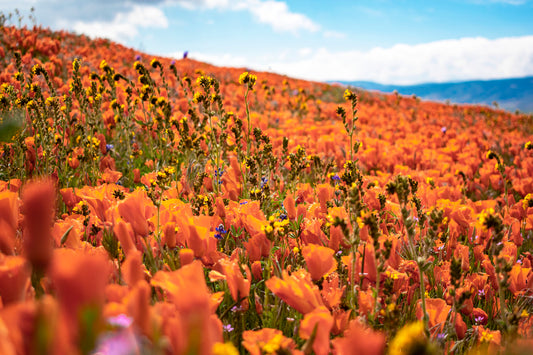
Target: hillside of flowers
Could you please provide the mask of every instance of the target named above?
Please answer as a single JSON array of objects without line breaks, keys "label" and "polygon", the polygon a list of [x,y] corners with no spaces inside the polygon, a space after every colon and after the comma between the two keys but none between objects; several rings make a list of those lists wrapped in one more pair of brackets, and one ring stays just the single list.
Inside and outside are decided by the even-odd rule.
[{"label": "hillside of flowers", "polygon": [[528,354],[533,343],[533,116],[482,107],[425,102],[417,98],[373,93],[244,69],[215,67],[186,58],[154,57],[109,41],[36,27],[1,25],[0,36],[0,354],[7,354],[440,354]]}]

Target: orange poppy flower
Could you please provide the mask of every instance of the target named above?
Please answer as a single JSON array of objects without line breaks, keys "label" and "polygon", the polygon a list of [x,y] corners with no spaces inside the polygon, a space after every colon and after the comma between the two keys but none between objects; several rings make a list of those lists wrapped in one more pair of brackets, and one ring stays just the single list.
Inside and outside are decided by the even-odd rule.
[{"label": "orange poppy flower", "polygon": [[334,320],[327,308],[323,306],[319,306],[311,312],[306,314],[300,324],[299,334],[302,339],[310,339],[314,334],[314,338],[312,344],[312,348],[316,355],[325,355],[330,353],[330,332],[334,324]]},{"label": "orange poppy flower", "polygon": [[[426,308],[429,318],[429,323],[428,325],[433,337],[434,337],[443,332],[448,315],[451,310],[451,306],[448,305],[444,299],[436,298],[428,298],[425,300],[426,304]],[[465,336],[466,330],[466,325],[463,320],[461,315],[457,312],[455,322],[455,329],[458,337],[461,339]],[[421,305],[421,301],[417,302],[416,315],[419,320],[423,320],[423,314]]]},{"label": "orange poppy flower", "polygon": [[480,348],[484,350],[485,353],[491,353],[489,354],[497,353],[501,346],[501,342],[502,338],[500,330],[492,330],[484,328],[481,324],[480,326],[474,326],[474,330],[476,335],[477,343]]},{"label": "orange poppy flower", "polygon": [[194,258],[194,251],[190,249],[186,248],[182,249],[180,249],[179,254],[180,261],[180,265],[183,266],[187,265],[193,262]]},{"label": "orange poppy flower", "polygon": [[266,281],[266,285],[273,293],[299,312],[305,314],[313,311],[316,307],[323,306],[322,299],[318,287],[312,283],[311,278],[309,273],[303,269],[295,271],[290,277],[286,270],[283,270],[282,277],[281,279],[275,276]]},{"label": "orange poppy flower", "polygon": [[31,286],[30,281],[31,269],[26,259],[19,256],[5,256],[0,253],[0,297],[1,303],[4,307],[12,303],[22,301],[25,299],[28,291]]},{"label": "orange poppy flower", "polygon": [[196,258],[208,257],[214,252],[216,252],[217,239],[214,236],[209,230],[210,226],[203,226],[199,223],[195,223],[195,221],[192,217],[189,221],[188,229],[189,233],[187,243],[188,247],[193,250]]},{"label": "orange poppy flower", "polygon": [[166,292],[170,299],[180,311],[187,312],[191,312],[205,308],[209,310],[210,294],[205,281],[203,270],[201,262],[196,260],[190,264],[183,266],[179,269],[171,272],[159,271],[152,277],[151,285],[162,289]]},{"label": "orange poppy flower", "polygon": [[95,187],[87,186],[76,190],[76,196],[86,201],[90,208],[91,215],[96,215],[96,217],[102,221],[112,220],[111,216],[112,210],[111,208],[115,202],[115,198],[113,196],[113,192],[117,189],[116,185],[103,184]]},{"label": "orange poppy flower", "polygon": [[332,226],[334,225],[330,226],[330,238],[328,243],[328,247],[336,251],[338,251],[342,242],[344,238],[344,235],[340,226]]},{"label": "orange poppy flower", "polygon": [[[37,303],[31,302],[23,302],[14,304],[0,310],[0,349],[5,350],[8,355],[13,350],[13,355],[18,354],[23,354],[36,353],[35,342],[29,340],[35,338],[35,325],[38,321],[38,314]],[[48,344],[43,342],[42,346],[49,352]],[[47,301],[54,301],[47,297]],[[52,305],[45,304],[52,309]],[[42,306],[45,306],[44,301]]]},{"label": "orange poppy flower", "polygon": [[[105,299],[105,287],[108,281],[111,268],[107,253],[102,249],[73,250],[69,249],[55,249],[50,267],[49,275],[57,296],[60,313],[60,320],[59,324],[62,334],[57,336],[66,347],[75,347],[79,344],[80,338],[85,336],[84,332],[91,332],[97,335],[103,324],[103,307]],[[94,321],[85,325],[91,328],[82,328],[82,317],[88,314],[94,315]]]},{"label": "orange poppy flower", "polygon": [[263,279],[262,272],[262,266],[260,261],[254,261],[251,268],[252,274],[255,281],[260,281]]},{"label": "orange poppy flower", "polygon": [[110,270],[110,266],[106,252],[102,249],[89,250],[55,249],[50,272],[50,277],[56,290],[61,307],[67,310],[75,317],[82,306],[87,305],[102,304],[104,299],[104,290],[107,283]]},{"label": "orange poppy flower", "polygon": [[265,234],[264,229],[268,224],[267,220],[262,219],[262,220],[251,215],[247,215],[245,220],[244,222],[244,226],[249,234],[252,236],[254,236],[258,234]]},{"label": "orange poppy flower", "polygon": [[312,279],[315,281],[320,280],[324,276],[326,276],[336,270],[337,266],[337,262],[333,256],[335,251],[329,248],[314,244],[307,244],[302,250],[302,254],[305,260]]},{"label": "orange poppy flower", "polygon": [[68,248],[75,249],[81,248],[83,245],[82,238],[85,228],[83,224],[83,220],[80,219],[79,216],[73,215],[72,216],[68,216],[63,220],[58,220],[54,225],[52,231],[52,235],[54,242],[55,246],[58,247],[62,245]]},{"label": "orange poppy flower", "polygon": [[295,220],[297,216],[296,211],[295,205],[295,201],[292,195],[288,193],[283,202],[283,205],[287,213],[287,217],[291,220]]},{"label": "orange poppy flower", "polygon": [[135,285],[131,287],[131,291],[126,298],[126,308],[128,313],[133,319],[135,324],[141,331],[145,335],[151,338],[157,330],[152,321],[152,310],[150,306],[151,298],[151,289],[149,284],[144,280],[139,280]]},{"label": "orange poppy flower", "polygon": [[140,236],[145,237],[150,233],[150,226],[147,220],[155,214],[156,208],[146,194],[146,192],[141,189],[137,189],[118,204],[118,211],[125,222],[130,223],[135,233]]},{"label": "orange poppy flower", "polygon": [[140,169],[136,168],[134,169],[133,170],[134,179],[133,177],[134,184],[135,183],[137,184],[141,182]]},{"label": "orange poppy flower", "polygon": [[321,293],[324,304],[331,310],[338,308],[341,302],[342,297],[346,288],[346,286],[339,287],[339,275],[335,272],[326,277],[322,283],[322,288]]},{"label": "orange poppy flower", "polygon": [[239,265],[237,261],[233,261],[221,259],[220,262],[224,274],[233,300],[237,302],[249,296],[252,277],[248,265],[244,265],[244,270],[247,276],[245,279],[240,269]]},{"label": "orange poppy flower", "polygon": [[262,234],[257,234],[253,236],[247,241],[243,243],[250,261],[254,262],[261,260],[261,257],[268,257],[270,254],[272,243],[265,235],[264,233],[260,233]]},{"label": "orange poppy flower", "polygon": [[237,201],[241,193],[242,189],[241,183],[242,177],[241,169],[238,162],[236,157],[233,155],[229,156],[230,166],[222,177],[224,194],[223,195],[224,198],[229,198],[230,200]]},{"label": "orange poppy flower", "polygon": [[173,272],[159,271],[154,275],[151,281],[152,286],[159,287],[165,292],[177,312],[168,312],[163,322],[164,333],[170,338],[173,346],[174,353],[181,354],[191,353],[210,354],[213,343],[222,341],[222,326],[219,319],[212,312],[213,301],[205,280],[201,262],[197,260]]},{"label": "orange poppy flower", "polygon": [[372,288],[368,288],[366,291],[360,290],[358,293],[358,298],[359,310],[362,315],[364,315],[368,316],[374,312],[375,306],[375,299]]},{"label": "orange poppy flower", "polygon": [[142,261],[142,254],[139,250],[134,250],[128,253],[126,259],[124,262],[122,267],[122,271],[124,279],[129,286],[133,287],[137,282],[145,279],[146,272],[146,268]]},{"label": "orange poppy flower", "polygon": [[162,241],[164,245],[171,249],[175,248],[177,244],[177,236],[179,228],[177,227],[175,223],[167,223],[162,226]]},{"label": "orange poppy flower", "polygon": [[33,267],[43,270],[47,267],[52,255],[52,238],[51,229],[55,215],[55,211],[56,191],[54,183],[49,179],[32,181],[25,185],[22,192],[24,220],[23,242],[25,255],[31,263]]},{"label": "orange poppy flower", "polygon": [[517,255],[517,248],[516,244],[512,242],[504,241],[502,250],[500,252],[500,256],[506,259],[507,263],[512,264],[516,263]]},{"label": "orange poppy flower", "polygon": [[103,183],[117,183],[122,176],[122,173],[113,169],[113,170],[108,167],[106,167],[100,179],[98,180],[100,184]]},{"label": "orange poppy flower", "polygon": [[[359,245],[355,263],[355,270],[353,270],[353,253],[350,253],[349,255],[341,257],[342,263],[346,266],[348,270],[348,274],[350,282],[359,282],[360,278],[363,278],[363,286],[367,286],[371,282],[376,282],[376,269],[374,253],[374,247],[370,242],[365,244]],[[362,266],[362,258],[363,253],[365,254],[364,263]]]},{"label": "orange poppy flower", "polygon": [[135,236],[131,224],[126,222],[122,220],[120,220],[114,225],[113,230],[114,234],[120,243],[125,255],[127,256],[133,251],[137,251],[135,240],[134,242]]},{"label": "orange poppy flower", "polygon": [[457,244],[454,251],[453,251],[455,258],[461,260],[461,269],[464,271],[468,271],[470,267],[469,256],[469,247],[462,244]]},{"label": "orange poppy flower", "polygon": [[25,166],[26,170],[30,175],[31,177],[31,174],[35,168],[36,163],[37,159],[37,154],[35,148],[35,141],[34,137],[26,137],[24,141],[25,144],[27,148],[25,154]]},{"label": "orange poppy flower", "polygon": [[322,230],[323,221],[317,218],[313,218],[304,220],[304,229],[301,235],[302,241],[306,244],[310,244],[327,245],[328,241],[327,237]]},{"label": "orange poppy flower", "polygon": [[532,273],[531,268],[525,268],[518,264],[515,264],[512,268],[509,274],[509,289],[513,294],[517,295],[527,288],[531,288],[531,284],[528,284],[528,280]]},{"label": "orange poppy flower", "polygon": [[15,346],[11,340],[10,337],[10,333],[7,326],[5,322],[0,317],[0,353],[7,355],[15,355],[17,354]]},{"label": "orange poppy flower", "polygon": [[328,214],[327,213],[327,202],[332,199],[332,198],[334,194],[334,188],[329,184],[320,184],[316,186],[318,200],[319,200],[322,213]]},{"label": "orange poppy flower", "polygon": [[352,312],[351,310],[342,310],[337,308],[332,311],[332,314],[334,318],[334,322],[332,330],[331,329],[332,334],[336,336],[342,334],[347,330]]},{"label": "orange poppy flower", "polygon": [[18,224],[18,215],[19,211],[18,196],[16,193],[9,191],[2,191],[0,194],[0,251],[5,254],[12,254],[15,241],[15,236]]},{"label": "orange poppy flower", "polygon": [[356,319],[351,321],[348,330],[345,332],[344,337],[337,338],[332,341],[334,348],[338,355],[364,354],[373,355],[377,355],[384,354],[386,342],[386,338],[384,334],[377,332],[365,327]]}]

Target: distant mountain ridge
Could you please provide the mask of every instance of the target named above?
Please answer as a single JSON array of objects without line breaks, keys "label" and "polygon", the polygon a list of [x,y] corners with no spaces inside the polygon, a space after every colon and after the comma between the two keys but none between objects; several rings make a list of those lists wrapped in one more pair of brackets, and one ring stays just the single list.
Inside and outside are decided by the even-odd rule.
[{"label": "distant mountain ridge", "polygon": [[400,95],[415,95],[426,100],[456,103],[481,104],[492,106],[496,102],[499,107],[509,111],[514,111],[518,110],[527,113],[533,113],[533,76],[528,77],[492,80],[481,80],[460,82],[442,83],[432,83],[412,85],[405,86],[401,85],[384,85],[372,82],[362,81],[336,81],[339,83],[368,90],[374,90],[384,92],[392,92],[396,90]]}]

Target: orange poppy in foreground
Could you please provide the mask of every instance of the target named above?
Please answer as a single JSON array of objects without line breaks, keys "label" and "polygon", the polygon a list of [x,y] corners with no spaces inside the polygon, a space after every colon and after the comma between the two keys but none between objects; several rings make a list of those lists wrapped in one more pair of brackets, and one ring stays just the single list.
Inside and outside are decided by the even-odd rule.
[{"label": "orange poppy in foreground", "polygon": [[316,355],[325,355],[329,353],[330,349],[330,332],[334,324],[334,320],[327,308],[322,305],[311,312],[305,315],[300,325],[299,334],[302,339],[309,339],[313,336],[312,348]]},{"label": "orange poppy in foreground", "polygon": [[5,306],[11,303],[17,302],[25,300],[28,291],[30,287],[30,281],[31,269],[26,259],[19,256],[5,256],[0,253],[0,300],[2,305]]},{"label": "orange poppy in foreground", "polygon": [[[426,308],[429,318],[429,328],[433,337],[435,337],[444,331],[446,321],[451,310],[451,306],[448,305],[444,299],[436,298],[437,299],[429,298],[425,300],[426,304]],[[455,317],[455,328],[458,338],[461,339],[465,337],[467,327],[460,314],[456,312]],[[421,301],[419,301],[416,310],[416,315],[419,320],[423,320],[423,313],[421,305]]]},{"label": "orange poppy in foreground", "polygon": [[311,312],[316,308],[323,305],[323,303],[318,287],[312,283],[310,275],[306,270],[300,269],[289,276],[287,271],[283,269],[282,279],[275,276],[266,281],[266,285],[273,293],[299,312],[303,314]]},{"label": "orange poppy in foreground", "polygon": [[371,355],[379,355],[384,353],[386,342],[386,336],[382,333],[373,331],[372,329],[366,328],[356,320],[352,320],[348,329],[344,334],[344,337],[334,339],[332,342],[335,349],[338,355],[356,355],[360,354]]},{"label": "orange poppy in foreground", "polygon": [[141,189],[137,189],[122,201],[118,206],[118,211],[123,219],[125,221],[130,223],[134,231],[137,235],[145,237],[150,233],[150,226],[147,220],[154,215],[156,211],[155,207],[144,191]]},{"label": "orange poppy in foreground", "polygon": [[0,252],[7,254],[11,254],[13,250],[18,222],[19,207],[18,204],[18,197],[17,193],[9,191],[2,191],[0,194]]},{"label": "orange poppy in foreground", "polygon": [[171,341],[174,353],[181,354],[194,353],[209,354],[214,343],[222,341],[222,324],[216,315],[212,313],[212,298],[205,280],[202,263],[197,260],[172,272],[158,271],[151,280],[151,286],[159,287],[165,291],[173,307],[168,309],[164,315],[164,331]]},{"label": "orange poppy in foreground", "polygon": [[[56,291],[60,310],[60,319],[59,326],[64,334],[57,337],[68,347],[76,348],[79,343],[80,339],[84,339],[90,334],[98,333],[103,325],[103,317],[102,310],[105,299],[105,289],[108,282],[110,270],[110,262],[104,249],[73,250],[69,249],[55,249],[50,267],[50,278]],[[90,323],[84,322],[88,317],[93,317]]]},{"label": "orange poppy in foreground", "polygon": [[326,276],[336,270],[337,266],[337,262],[333,256],[335,252],[334,250],[327,247],[320,246],[315,244],[307,244],[302,250],[302,254],[305,260],[312,279],[315,281],[320,280],[324,276]]},{"label": "orange poppy in foreground", "polygon": [[31,262],[32,266],[43,270],[47,267],[52,255],[52,239],[51,228],[55,217],[56,195],[55,185],[51,179],[37,180],[30,182],[24,187],[22,192],[24,221],[24,231],[23,236],[24,252],[28,260]]},{"label": "orange poppy in foreground", "polygon": [[237,302],[245,298],[249,295],[251,283],[252,279],[250,270],[247,264],[244,266],[244,270],[246,273],[246,279],[240,269],[239,264],[235,261],[228,261],[223,259],[220,262],[222,265],[223,272],[226,277],[226,280],[233,300]]}]

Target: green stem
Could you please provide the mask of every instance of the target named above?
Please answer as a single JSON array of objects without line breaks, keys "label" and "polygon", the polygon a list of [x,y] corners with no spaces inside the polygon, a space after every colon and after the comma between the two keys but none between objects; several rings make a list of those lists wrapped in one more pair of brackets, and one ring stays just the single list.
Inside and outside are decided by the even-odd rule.
[{"label": "green stem", "polygon": [[245,100],[245,109],[246,113],[248,130],[247,133],[247,156],[251,155],[250,154],[251,146],[251,140],[250,136],[251,132],[251,123],[249,110],[248,97],[249,91],[249,87],[247,87],[244,98]]},{"label": "green stem", "polygon": [[426,309],[425,294],[425,290],[424,273],[421,267],[419,262],[417,262],[417,264],[419,272],[420,284],[421,302],[423,314],[424,329],[428,330],[429,316]]},{"label": "green stem", "polygon": [[375,258],[375,262],[377,270],[376,275],[376,284],[375,303],[375,316],[373,317],[377,317],[379,310],[379,304],[378,300],[379,298],[380,278],[380,272],[377,258]]}]

